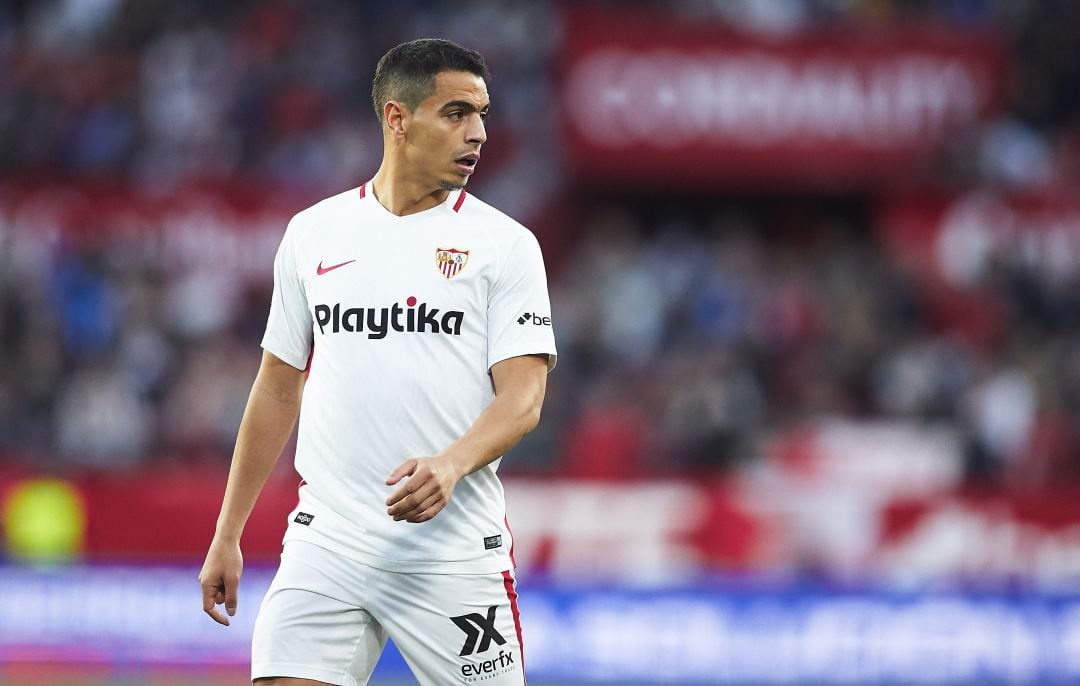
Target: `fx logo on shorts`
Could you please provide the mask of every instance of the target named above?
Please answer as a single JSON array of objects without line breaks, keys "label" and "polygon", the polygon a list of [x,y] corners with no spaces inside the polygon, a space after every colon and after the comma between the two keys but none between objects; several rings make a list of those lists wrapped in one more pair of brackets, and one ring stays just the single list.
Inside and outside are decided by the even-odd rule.
[{"label": "fx logo on shorts", "polygon": [[489,606],[486,617],[478,613],[473,613],[449,618],[453,623],[466,634],[466,640],[458,656],[464,656],[487,651],[493,641],[498,645],[504,645],[507,641],[495,628],[495,619],[497,606]]}]

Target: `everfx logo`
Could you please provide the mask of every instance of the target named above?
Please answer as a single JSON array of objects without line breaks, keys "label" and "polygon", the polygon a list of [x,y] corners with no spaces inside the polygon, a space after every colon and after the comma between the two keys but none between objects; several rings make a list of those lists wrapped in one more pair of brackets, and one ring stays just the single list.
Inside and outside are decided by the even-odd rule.
[{"label": "everfx logo", "polygon": [[468,681],[473,682],[477,680],[475,677],[481,677],[481,680],[491,678],[497,670],[503,669],[503,673],[510,671],[515,663],[512,652],[500,650],[498,656],[492,659],[485,660],[476,664],[465,663],[461,668],[462,677]]},{"label": "everfx logo", "polygon": [[494,628],[497,606],[489,606],[486,617],[478,613],[473,613],[449,618],[453,623],[466,634],[466,640],[458,656],[464,656],[487,651],[491,646],[492,640],[498,645],[504,645],[508,641]]},{"label": "everfx logo", "polygon": [[535,326],[551,326],[551,318],[548,316],[542,316],[537,313],[533,313],[525,312],[517,320],[518,325],[524,325],[530,322]]}]

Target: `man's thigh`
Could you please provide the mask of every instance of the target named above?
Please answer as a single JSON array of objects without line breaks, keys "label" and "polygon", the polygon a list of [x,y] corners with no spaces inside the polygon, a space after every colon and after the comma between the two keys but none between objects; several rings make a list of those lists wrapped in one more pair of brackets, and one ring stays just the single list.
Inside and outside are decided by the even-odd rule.
[{"label": "man's thigh", "polygon": [[511,571],[488,575],[407,574],[376,570],[372,576],[370,610],[391,637],[422,686],[481,683],[485,686],[522,686],[524,682],[523,652],[515,582]]},{"label": "man's thigh", "polygon": [[367,580],[362,578],[365,569],[316,546],[291,541],[286,546],[279,569],[263,601],[256,619],[252,642],[252,680],[261,686],[264,682],[255,680],[272,677],[290,677],[343,686],[362,686],[367,683],[386,642],[386,633],[368,611],[361,606],[358,590]]}]

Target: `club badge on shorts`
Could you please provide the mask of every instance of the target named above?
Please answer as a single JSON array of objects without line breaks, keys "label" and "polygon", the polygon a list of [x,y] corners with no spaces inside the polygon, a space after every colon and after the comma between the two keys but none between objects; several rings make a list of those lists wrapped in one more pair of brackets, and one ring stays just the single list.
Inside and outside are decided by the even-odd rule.
[{"label": "club badge on shorts", "polygon": [[465,251],[454,248],[436,248],[435,256],[436,266],[446,279],[453,279],[467,264],[469,255],[469,251]]}]

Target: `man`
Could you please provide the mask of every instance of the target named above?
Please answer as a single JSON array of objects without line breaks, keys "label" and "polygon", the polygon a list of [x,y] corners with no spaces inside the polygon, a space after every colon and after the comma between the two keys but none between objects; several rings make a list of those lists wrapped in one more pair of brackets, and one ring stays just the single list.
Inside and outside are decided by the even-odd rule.
[{"label": "man", "polygon": [[275,284],[260,368],[241,424],[216,532],[200,576],[204,611],[223,625],[235,611],[242,564],[239,537],[258,494],[300,415],[296,467],[302,477],[298,506],[289,516],[281,565],[258,614],[253,639],[252,679],[258,684],[366,684],[389,635],[422,685],[482,682],[488,686],[525,683],[509,527],[505,522],[503,492],[496,471],[501,456],[537,424],[547,376],[556,359],[543,261],[532,233],[463,190],[486,141],[487,71],[481,55],[446,41],[426,39],[398,45],[381,58],[374,77],[373,102],[383,128],[384,160],[371,181],[300,212],[290,221],[275,260]]}]

